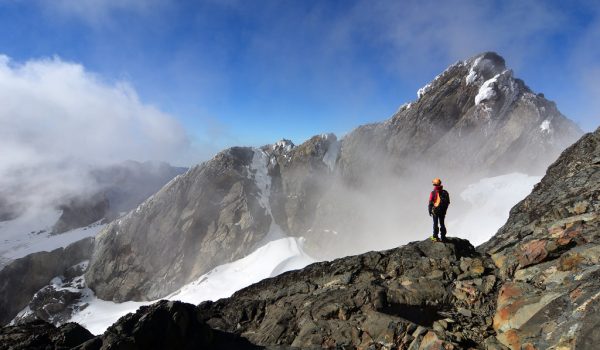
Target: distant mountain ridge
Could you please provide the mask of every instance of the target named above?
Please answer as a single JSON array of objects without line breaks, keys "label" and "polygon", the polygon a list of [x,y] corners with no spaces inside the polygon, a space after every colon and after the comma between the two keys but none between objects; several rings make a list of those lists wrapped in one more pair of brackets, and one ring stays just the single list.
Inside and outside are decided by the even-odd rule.
[{"label": "distant mountain ridge", "polygon": [[53,228],[53,233],[61,233],[76,228],[86,226],[103,219],[110,221],[133,209],[158,190],[174,177],[186,171],[187,168],[175,167],[163,162],[158,163],[149,162],[126,161],[111,166],[92,169],[90,175],[99,191],[90,196],[77,197],[66,199],[59,207],[62,211],[62,215]]}]

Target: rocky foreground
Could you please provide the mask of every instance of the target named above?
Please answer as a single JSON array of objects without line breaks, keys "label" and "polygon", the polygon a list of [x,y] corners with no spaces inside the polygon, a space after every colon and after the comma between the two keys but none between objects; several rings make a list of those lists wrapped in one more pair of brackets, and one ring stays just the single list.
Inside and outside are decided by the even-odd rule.
[{"label": "rocky foreground", "polygon": [[453,237],[448,243],[416,242],[391,250],[369,253],[316,264],[263,281],[235,293],[232,297],[195,306],[176,302],[160,302],[123,317],[102,335],[95,338],[78,325],[68,324],[58,328],[41,322],[3,328],[0,334],[0,349],[70,348],[87,349],[112,349],[265,348],[416,349],[596,349],[600,341],[600,150],[600,129],[586,135],[563,153],[528,197],[512,209],[508,222],[489,242],[476,249],[466,241]]}]

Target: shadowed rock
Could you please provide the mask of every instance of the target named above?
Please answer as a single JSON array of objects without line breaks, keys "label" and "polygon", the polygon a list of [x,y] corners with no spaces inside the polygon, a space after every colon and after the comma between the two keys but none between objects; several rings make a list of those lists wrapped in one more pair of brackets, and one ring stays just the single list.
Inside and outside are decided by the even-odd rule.
[{"label": "shadowed rock", "polygon": [[92,252],[93,238],[86,238],[63,248],[59,248],[50,252],[40,252],[28,255],[22,258],[16,259],[0,270],[0,324],[5,324],[12,320],[18,312],[22,310],[30,301],[35,293],[41,288],[47,285],[50,281],[54,277],[65,273],[70,267],[82,261],[90,258]]},{"label": "shadowed rock", "polygon": [[75,323],[68,323],[58,327],[44,321],[35,321],[33,322],[24,324],[17,326],[9,326],[0,329],[0,349],[20,350],[71,349],[94,337],[92,334],[84,328]]}]

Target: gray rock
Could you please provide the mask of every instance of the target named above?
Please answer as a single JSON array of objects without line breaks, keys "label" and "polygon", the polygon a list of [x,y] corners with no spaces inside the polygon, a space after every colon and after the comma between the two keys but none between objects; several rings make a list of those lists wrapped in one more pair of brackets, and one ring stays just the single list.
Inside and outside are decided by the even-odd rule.
[{"label": "gray rock", "polygon": [[37,321],[16,326],[8,326],[0,329],[0,350],[9,350],[58,349],[71,349],[93,338],[92,334],[84,328],[75,323],[67,323],[57,328],[46,321]]},{"label": "gray rock", "polygon": [[42,252],[31,254],[13,261],[0,271],[0,323],[5,324],[12,320],[16,315],[20,311],[28,304],[36,292],[41,288],[47,285],[51,279],[66,272],[70,268],[74,265],[82,261],[90,258],[92,252],[93,242],[93,238],[86,238],[70,245],[65,248],[59,248],[50,252]]},{"label": "gray rock", "polygon": [[[256,170],[250,169],[256,152],[249,148],[232,148],[219,154],[212,160],[193,168],[170,183],[128,215],[112,223],[97,236],[97,244],[86,275],[87,284],[101,298],[115,301],[156,299],[173,291],[216,266],[246,256],[266,234],[272,221],[260,202],[261,193],[254,180]],[[267,160],[259,157],[260,166],[266,169]]]}]

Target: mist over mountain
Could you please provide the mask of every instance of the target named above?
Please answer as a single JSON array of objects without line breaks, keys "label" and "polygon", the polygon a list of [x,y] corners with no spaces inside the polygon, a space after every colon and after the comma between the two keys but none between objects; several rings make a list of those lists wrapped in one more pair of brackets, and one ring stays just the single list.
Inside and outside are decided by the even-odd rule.
[{"label": "mist over mountain", "polygon": [[196,306],[176,301],[162,300],[122,317],[102,334],[95,336],[78,324],[68,323],[57,327],[42,321],[6,327],[0,331],[0,341],[8,347],[70,346],[82,349],[129,348],[133,349],[164,348],[183,349],[192,347],[249,349],[260,348],[325,348],[474,349],[547,349],[556,348],[595,349],[598,341],[598,298],[600,286],[598,277],[600,206],[600,128],[593,133],[588,133],[567,149],[548,169],[542,180],[527,197],[512,209],[508,221],[491,240],[476,249],[468,241],[453,237],[444,243],[428,240],[413,242],[401,247],[312,264],[303,269],[263,280],[215,302],[207,301]]},{"label": "mist over mountain", "polygon": [[173,167],[165,163],[127,161],[110,166],[100,167],[84,166],[78,163],[65,167],[65,181],[70,181],[76,168],[79,176],[72,184],[53,188],[51,184],[56,181],[56,172],[50,171],[48,179],[52,180],[40,188],[36,182],[28,183],[33,178],[28,175],[11,180],[15,186],[7,188],[14,194],[0,198],[0,210],[3,214],[0,223],[0,236],[2,240],[0,247],[0,268],[9,261],[42,250],[50,250],[61,247],[87,236],[92,236],[104,225],[137,206],[174,177],[184,172],[186,168]]},{"label": "mist over mountain", "polygon": [[[133,212],[109,225],[97,238],[86,281],[100,298],[117,301],[154,299],[166,295],[218,265],[240,258],[255,249],[260,242],[274,235],[305,236],[307,253],[319,259],[337,257],[401,244],[428,234],[429,219],[424,216],[430,177],[441,176],[455,193],[481,178],[518,171],[539,175],[563,149],[581,135],[581,131],[558,111],[555,105],[514,77],[502,58],[494,53],[484,53],[451,66],[418,93],[418,100],[402,107],[392,118],[383,122],[359,127],[339,141],[333,134],[318,135],[298,146],[286,140],[257,149],[236,147],[221,152],[213,159],[195,167],[169,184]],[[466,205],[458,199],[453,206],[458,214]]]},{"label": "mist over mountain", "polygon": [[[514,193],[527,193],[552,161],[583,133],[578,127],[560,113],[554,103],[533,92],[507,68],[503,58],[495,53],[487,52],[452,65],[417,93],[417,100],[402,106],[391,118],[379,123],[360,126],[342,138],[330,133],[316,135],[298,146],[286,139],[259,148],[235,147],[220,152],[212,159],[187,170],[163,164],[129,162],[86,172],[93,186],[79,196],[64,196],[57,206],[61,211],[51,231],[58,234],[102,220],[110,221],[93,239],[51,252],[52,261],[40,252],[15,261],[1,271],[6,282],[0,289],[9,308],[1,315],[3,321],[26,322],[36,319],[62,323],[83,312],[90,302],[145,302],[194,292],[205,280],[224,278],[219,272],[228,262],[251,269],[257,268],[240,261],[272,242],[290,246],[290,261],[277,257],[270,276],[320,260],[331,259],[394,247],[427,237],[431,229],[426,207],[431,178],[441,177],[452,198],[450,236],[466,237],[475,242],[483,242],[492,236],[504,214],[479,208],[483,206],[505,211],[520,198]],[[453,261],[478,255],[468,242],[456,240],[457,249],[439,253]],[[22,273],[40,273],[39,278],[15,290],[11,287]],[[63,254],[89,258],[73,266],[49,262],[68,261]],[[50,263],[43,272],[30,262],[46,261]],[[493,269],[491,260],[481,257],[486,271]],[[495,278],[490,275],[486,294],[492,291]],[[259,344],[269,343],[260,336],[251,340]],[[480,300],[488,304],[495,294]],[[498,195],[508,190],[515,192],[508,196]],[[45,286],[44,279],[53,280]]]}]

